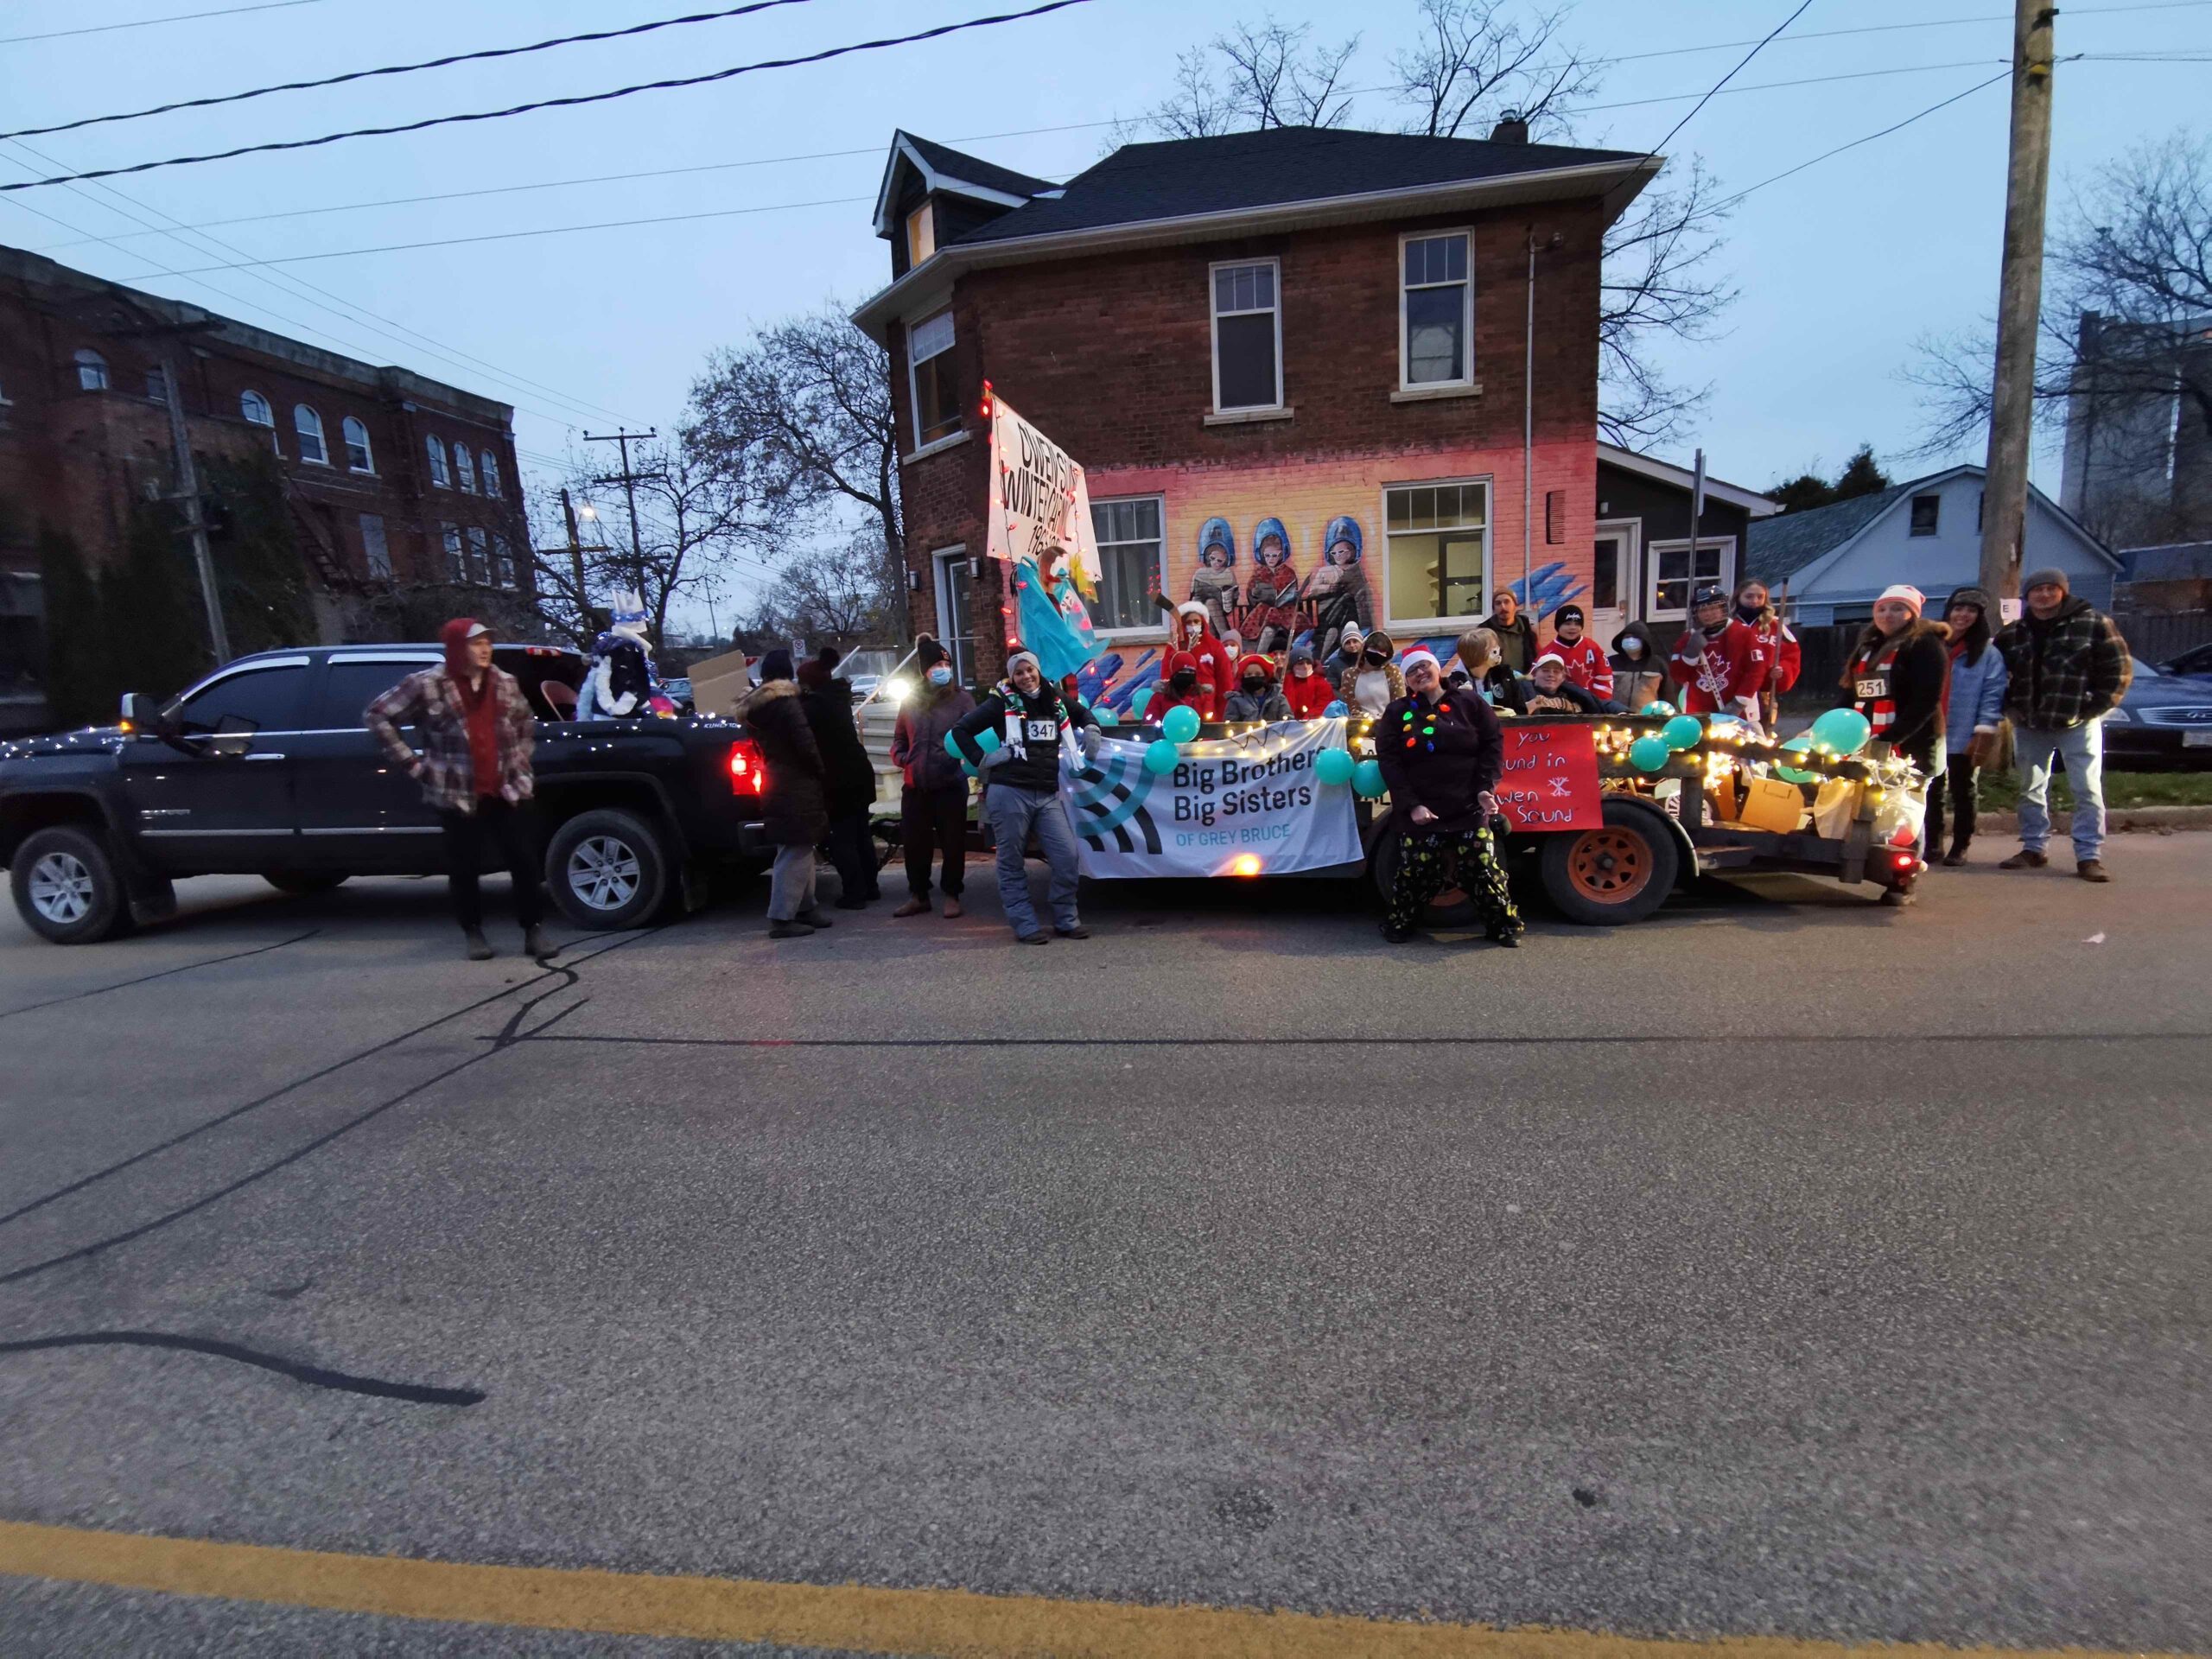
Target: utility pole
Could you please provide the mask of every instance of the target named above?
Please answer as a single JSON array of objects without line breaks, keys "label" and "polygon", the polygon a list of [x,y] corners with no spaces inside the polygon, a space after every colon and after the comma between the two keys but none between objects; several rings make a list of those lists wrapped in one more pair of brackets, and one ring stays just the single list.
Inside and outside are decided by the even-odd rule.
[{"label": "utility pole", "polygon": [[1987,452],[1980,571],[1980,585],[2000,603],[2018,597],[2034,404],[2037,332],[2039,321],[2053,86],[2053,23],[2057,10],[2044,0],[2016,0],[2010,142],[1991,422]]},{"label": "utility pole", "polygon": [[[207,616],[209,643],[214,666],[230,661],[231,654],[203,513],[196,467],[182,404],[180,354],[166,344],[161,348],[164,405],[172,447],[176,489],[172,498],[182,512],[192,548]],[[169,340],[189,334],[218,332],[225,326],[219,319],[204,316],[197,321],[106,330],[114,337],[143,337]]]},{"label": "utility pole", "polygon": [[635,483],[640,479],[654,475],[632,472],[627,446],[630,442],[657,438],[657,429],[634,434],[620,428],[615,435],[583,435],[586,442],[616,442],[620,447],[622,470],[617,474],[594,478],[592,482],[601,485],[620,482],[625,490],[629,516],[633,556],[633,582],[641,599],[645,587],[641,543],[634,493]]},{"label": "utility pole", "polygon": [[602,543],[587,547],[581,543],[576,514],[569,488],[564,486],[558,492],[563,512],[581,629],[588,637],[591,631],[591,615],[583,556],[586,552],[603,553],[607,550]]}]

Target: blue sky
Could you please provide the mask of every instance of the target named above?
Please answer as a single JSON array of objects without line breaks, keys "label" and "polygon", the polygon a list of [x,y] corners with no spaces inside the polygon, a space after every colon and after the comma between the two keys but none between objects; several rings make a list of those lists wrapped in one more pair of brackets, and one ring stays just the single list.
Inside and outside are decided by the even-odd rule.
[{"label": "blue sky", "polygon": [[[0,240],[377,361],[391,361],[514,403],[524,457],[559,458],[585,426],[671,423],[706,353],[783,315],[871,291],[888,273],[868,216],[890,130],[900,125],[1029,172],[1064,177],[1097,158],[1109,123],[1166,94],[1178,51],[1263,10],[1167,0],[1098,0],[1047,17],[911,47],[588,107],[161,172],[0,196]],[[1715,384],[1699,434],[1715,474],[1755,487],[1816,462],[1832,469],[1862,440],[1893,458],[1917,435],[1914,393],[1897,378],[1921,334],[1974,325],[1993,308],[2007,110],[2002,85],[1748,198],[1732,217],[1720,269],[1742,290],[1716,341],[1665,353],[1678,377]],[[671,0],[310,0],[245,15],[0,44],[0,127],[10,128],[677,15]],[[109,165],[683,75],[985,14],[983,0],[811,0],[747,19],[0,144],[0,177]],[[1821,0],[1738,77],[1740,85],[1857,76],[1715,98],[1669,148],[1739,188],[1935,103],[2001,69],[2010,41],[2004,0]],[[1652,145],[1745,48],[1789,13],[1783,0],[1581,0],[1567,32],[1590,54],[1672,54],[1612,63],[1592,108],[1576,120],[1577,141],[1630,149]],[[2053,199],[2131,146],[2202,122],[2202,65],[2092,60],[2060,67]],[[2212,0],[2067,10],[2058,22],[2059,51],[2120,54],[2212,45]],[[1332,38],[1363,34],[1351,84],[1376,86],[1412,26],[1410,3],[1279,0],[1274,15]],[[0,38],[131,22],[241,0],[3,0]],[[347,211],[302,213],[378,200],[679,167],[712,170]],[[726,217],[356,255],[347,251],[686,213]],[[83,242],[143,228],[283,213],[188,236]],[[181,277],[168,271],[324,252],[347,256]],[[1398,111],[1375,95],[1357,103],[1353,124],[1395,127]],[[1820,32],[1928,20],[1975,20],[1821,38]]]}]

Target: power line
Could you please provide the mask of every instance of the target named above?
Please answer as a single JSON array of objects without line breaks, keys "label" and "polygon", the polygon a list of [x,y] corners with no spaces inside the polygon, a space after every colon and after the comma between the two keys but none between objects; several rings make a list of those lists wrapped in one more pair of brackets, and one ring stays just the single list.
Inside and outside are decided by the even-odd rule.
[{"label": "power line", "polygon": [[672,27],[726,20],[783,6],[810,3],[807,0],[752,0],[747,3],[716,11],[696,13],[613,29],[551,38],[524,45],[484,49],[410,63],[347,72],[322,78],[270,85],[231,93],[177,101],[133,111],[91,116],[56,124],[0,134],[0,138],[41,136],[182,111],[233,104],[280,92],[319,89],[369,79],[400,75],[461,64],[528,54],[564,46],[642,35]]},{"label": "power line", "polygon": [[16,44],[117,31],[181,22],[219,17],[320,3],[323,0],[264,0],[260,3],[119,22],[10,37],[0,37],[0,45]]},{"label": "power line", "polygon": [[963,32],[1034,18],[1092,0],[1048,0],[1026,10],[973,18],[906,35],[849,43],[791,58],[763,60],[699,75],[641,83],[594,93],[533,101],[499,110],[441,116],[387,126],[353,129],[305,139],[276,141],[212,152],[0,185],[0,192],[13,192],[76,181],[86,181],[232,158],[246,155],[315,148],[357,137],[399,135],[451,124],[498,119],[546,109],[574,107],[602,103],[646,92],[678,89],[721,82],[749,73],[804,66],[855,54],[916,43]]},{"label": "power line", "polygon": [[1810,7],[1813,0],[1802,0],[1796,9],[1758,43],[1676,122],[1663,138],[1646,153],[1647,156],[1656,156],[1674,137],[1716,95],[1775,38],[1782,33]]}]

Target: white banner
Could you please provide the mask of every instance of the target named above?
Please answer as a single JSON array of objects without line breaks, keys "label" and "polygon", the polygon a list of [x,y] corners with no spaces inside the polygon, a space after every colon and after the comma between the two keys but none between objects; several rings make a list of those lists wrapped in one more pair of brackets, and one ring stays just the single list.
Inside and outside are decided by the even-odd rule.
[{"label": "white banner", "polygon": [[1363,859],[1351,784],[1325,785],[1315,776],[1315,762],[1325,752],[1345,749],[1345,720],[1275,723],[1241,736],[1182,745],[1173,772],[1156,775],[1144,766],[1151,744],[1165,739],[1093,739],[1091,758],[1077,776],[1062,775],[1062,797],[1077,835],[1084,874],[1107,879],[1284,874],[1357,863]]},{"label": "white banner", "polygon": [[1083,467],[999,397],[990,393],[990,495],[987,540],[988,556],[1002,561],[1031,560],[1046,575],[1052,575],[1058,549],[1066,551],[1068,569],[1087,597],[1095,598],[1102,570]]}]

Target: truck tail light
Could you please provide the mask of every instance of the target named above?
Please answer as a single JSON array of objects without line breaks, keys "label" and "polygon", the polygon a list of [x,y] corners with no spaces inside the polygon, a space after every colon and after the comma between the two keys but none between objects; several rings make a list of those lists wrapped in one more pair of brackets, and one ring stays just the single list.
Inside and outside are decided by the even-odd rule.
[{"label": "truck tail light", "polygon": [[766,780],[765,764],[756,746],[749,741],[741,741],[733,745],[729,753],[728,765],[734,793],[741,797],[758,797],[765,793]]}]

